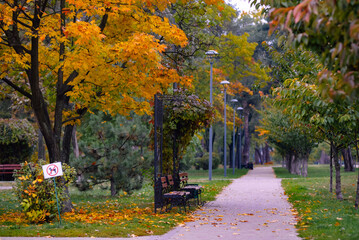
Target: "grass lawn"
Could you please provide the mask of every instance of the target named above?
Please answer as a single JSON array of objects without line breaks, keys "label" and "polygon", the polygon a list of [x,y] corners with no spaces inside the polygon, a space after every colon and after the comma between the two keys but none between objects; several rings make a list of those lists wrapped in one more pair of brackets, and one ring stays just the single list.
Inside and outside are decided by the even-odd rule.
[{"label": "grass lawn", "polygon": [[[179,224],[192,220],[191,213],[180,213],[176,207],[169,212],[165,213],[153,213],[153,188],[149,183],[140,190],[130,196],[124,193],[116,197],[110,197],[110,191],[99,188],[86,192],[80,192],[75,188],[71,188],[71,199],[75,207],[75,211],[71,213],[62,214],[62,224],[60,225],[58,221],[50,223],[38,224],[33,224],[27,223],[24,216],[21,212],[20,206],[11,190],[0,190],[0,236],[19,236],[32,237],[43,236],[66,237],[125,237],[163,234]],[[194,170],[188,171],[191,182],[200,182],[205,189],[204,193],[202,193],[202,200],[207,201],[212,201],[221,190],[230,183],[232,178],[237,178],[247,173],[247,169],[236,170],[235,175],[232,175],[232,170],[228,168],[227,177],[223,177],[223,169],[213,170],[212,177],[212,181],[208,181],[208,171],[198,171]],[[191,207],[191,211],[195,211],[195,207]]]},{"label": "grass lawn", "polygon": [[350,240],[354,240],[359,239],[359,233],[358,229],[359,223],[359,211],[354,208],[356,186],[357,176],[358,172],[353,172],[347,173],[342,170],[342,189],[344,200],[342,201],[337,200],[335,194],[335,175],[334,173],[333,193],[329,193],[329,166],[324,165],[314,165],[308,167],[308,177],[306,178],[288,174],[287,170],[282,168],[274,168],[277,177],[283,178],[282,185],[290,201],[298,213],[298,222],[297,227],[299,232],[299,236],[305,239],[318,239],[329,240],[333,239]]}]

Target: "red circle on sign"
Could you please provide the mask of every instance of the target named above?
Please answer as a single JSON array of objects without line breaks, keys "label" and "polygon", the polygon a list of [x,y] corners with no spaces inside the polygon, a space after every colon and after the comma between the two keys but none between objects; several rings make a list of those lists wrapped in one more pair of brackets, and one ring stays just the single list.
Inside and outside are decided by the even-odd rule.
[{"label": "red circle on sign", "polygon": [[47,174],[50,176],[55,176],[58,172],[59,171],[57,166],[52,164],[48,166],[46,170]]}]

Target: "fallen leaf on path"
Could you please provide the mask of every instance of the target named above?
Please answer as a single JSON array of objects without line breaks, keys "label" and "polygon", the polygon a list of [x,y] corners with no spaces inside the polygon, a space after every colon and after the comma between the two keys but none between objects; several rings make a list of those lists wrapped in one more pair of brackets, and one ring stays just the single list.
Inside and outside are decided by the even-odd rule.
[{"label": "fallen leaf on path", "polygon": [[277,220],[271,220],[273,221],[268,220],[266,221],[270,223],[275,223],[279,221]]}]

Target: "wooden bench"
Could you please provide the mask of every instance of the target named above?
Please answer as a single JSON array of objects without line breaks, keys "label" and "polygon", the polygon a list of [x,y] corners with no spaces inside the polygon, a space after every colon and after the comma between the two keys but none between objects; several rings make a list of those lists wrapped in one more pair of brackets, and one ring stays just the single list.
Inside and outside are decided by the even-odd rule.
[{"label": "wooden bench", "polygon": [[4,180],[4,176],[7,175],[13,175],[14,171],[14,170],[18,170],[21,169],[21,165],[19,164],[3,164],[1,165],[0,166],[0,175],[3,177],[0,179]]},{"label": "wooden bench", "polygon": [[[173,179],[171,175],[170,175],[166,177],[161,177],[161,181],[163,194],[162,196],[164,200],[164,206],[166,206],[166,211],[171,210],[173,206],[176,206],[183,207],[185,212],[186,212],[186,207],[188,203],[190,192],[184,191],[174,191],[173,187],[174,185]],[[168,205],[170,205],[169,209]]]},{"label": "wooden bench", "polygon": [[181,190],[188,191],[191,193],[190,198],[193,198],[197,200],[197,205],[203,205],[203,203],[201,200],[201,194],[204,190],[205,189],[201,186],[197,184],[189,184],[188,181],[188,173],[186,172],[181,172],[183,173],[179,173],[180,187]]}]

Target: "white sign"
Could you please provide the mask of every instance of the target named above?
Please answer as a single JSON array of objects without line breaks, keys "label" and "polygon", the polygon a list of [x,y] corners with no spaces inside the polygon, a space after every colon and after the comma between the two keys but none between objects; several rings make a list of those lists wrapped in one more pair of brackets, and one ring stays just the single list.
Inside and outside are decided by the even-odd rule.
[{"label": "white sign", "polygon": [[44,178],[46,179],[55,177],[63,175],[62,166],[61,162],[55,162],[57,163],[52,163],[47,165],[43,165],[42,168],[43,168]]}]

